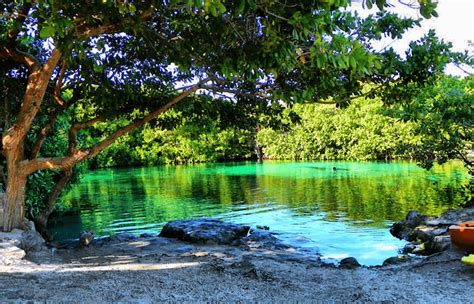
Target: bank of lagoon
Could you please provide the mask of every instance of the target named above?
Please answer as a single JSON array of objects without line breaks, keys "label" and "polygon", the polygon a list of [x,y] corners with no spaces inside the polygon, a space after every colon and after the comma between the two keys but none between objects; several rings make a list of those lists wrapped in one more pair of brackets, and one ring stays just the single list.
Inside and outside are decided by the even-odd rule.
[{"label": "bank of lagoon", "polygon": [[136,234],[148,233],[157,234],[166,222],[170,220],[210,217],[253,226],[267,226],[285,242],[302,250],[319,252],[324,259],[335,261],[349,256],[356,257],[363,265],[379,265],[387,258],[394,255],[404,246],[404,242],[389,235],[388,226],[404,217],[409,210],[417,210],[423,214],[437,215],[451,207],[457,207],[464,202],[462,187],[469,182],[469,177],[460,163],[452,162],[426,171],[413,163],[403,162],[282,162],[267,161],[262,163],[249,162],[107,169],[93,171],[84,176],[81,180],[64,199],[66,205],[79,211],[72,215],[56,217],[51,222],[51,233],[58,240],[76,239],[81,231],[94,231],[97,237],[124,232]]}]

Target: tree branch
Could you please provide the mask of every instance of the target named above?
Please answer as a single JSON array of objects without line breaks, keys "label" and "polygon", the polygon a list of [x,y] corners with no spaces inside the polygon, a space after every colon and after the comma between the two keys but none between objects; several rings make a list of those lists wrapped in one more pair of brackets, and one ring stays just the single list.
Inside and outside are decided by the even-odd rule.
[{"label": "tree branch", "polygon": [[[132,25],[136,21],[131,18],[127,18],[120,22],[107,24],[100,26],[93,25],[89,26],[82,26],[84,27],[79,26],[77,30],[79,36],[91,37],[96,36],[103,34],[111,34],[116,33],[122,30],[124,26],[128,25]],[[142,12],[138,19],[142,21],[147,20],[152,17],[153,13],[155,10],[155,6],[151,5],[148,9]]]},{"label": "tree branch", "polygon": [[39,62],[35,57],[30,54],[23,52],[11,47],[5,45],[1,47],[0,52],[0,58],[4,58],[9,59],[22,64],[26,66],[28,69],[30,73],[32,73],[40,69],[41,66]]},{"label": "tree branch", "polygon": [[53,96],[56,101],[60,106],[64,107],[65,105],[65,103],[63,99],[61,98],[60,93],[62,87],[64,74],[66,69],[66,64],[63,60],[62,64],[61,69],[58,76],[55,87],[53,92]]},{"label": "tree branch", "polygon": [[[116,139],[125,134],[141,126],[150,121],[186,97],[197,91],[201,86],[201,82],[192,87],[186,90],[179,95],[173,98],[163,105],[142,118],[134,121],[128,125],[118,130],[111,134],[103,140],[95,145],[88,149],[88,158],[94,157],[107,147],[114,143]],[[202,82],[206,82],[209,80],[207,79]]]},{"label": "tree branch", "polygon": [[271,99],[271,96],[265,94],[261,92],[252,93],[248,93],[237,90],[222,88],[214,86],[206,85],[200,88],[215,92],[226,93],[234,94],[235,95],[245,97],[249,97],[253,98],[258,97],[269,100]]},{"label": "tree branch", "polygon": [[[88,149],[77,150],[75,146],[75,141],[70,143],[70,154],[64,157],[42,158],[37,158],[30,160],[24,160],[19,163],[19,168],[23,174],[29,175],[39,170],[53,169],[66,170],[72,168],[76,163],[95,156],[112,144],[121,136],[137,128],[150,121],[160,114],[166,111],[172,106],[191,94],[195,92],[201,88],[202,84],[208,82],[210,78],[207,78],[194,86],[184,91],[177,96],[171,99],[166,103],[142,118],[134,121],[111,134],[101,141]],[[97,117],[85,122],[76,124],[74,129],[78,130],[91,125],[101,119],[101,117]],[[74,137],[75,140],[75,133],[73,132]]]},{"label": "tree branch", "polygon": [[40,129],[37,135],[36,140],[31,151],[29,159],[33,159],[38,156],[41,149],[43,143],[46,137],[49,133],[53,127],[59,115],[75,103],[79,98],[79,94],[77,90],[74,90],[73,95],[71,99],[68,103],[63,102],[63,106],[58,108],[49,115],[47,123]]},{"label": "tree branch", "polygon": [[84,122],[77,123],[71,126],[70,130],[69,131],[69,138],[68,151],[69,155],[72,155],[77,152],[77,139],[76,135],[79,130],[86,128],[91,126],[97,122],[105,120],[103,116],[99,116]]},{"label": "tree branch", "polygon": [[5,132],[3,138],[4,149],[9,149],[23,140],[28,132],[35,117],[41,105],[53,71],[60,59],[63,53],[57,48],[55,48],[46,63],[40,68],[30,73],[26,90],[17,118],[13,126]]},{"label": "tree branch", "polygon": [[73,174],[72,168],[61,171],[61,179],[56,183],[54,188],[41,212],[34,218],[37,230],[45,237],[47,233],[47,225],[48,219],[50,215],[54,210],[54,206],[62,191],[69,181]]}]

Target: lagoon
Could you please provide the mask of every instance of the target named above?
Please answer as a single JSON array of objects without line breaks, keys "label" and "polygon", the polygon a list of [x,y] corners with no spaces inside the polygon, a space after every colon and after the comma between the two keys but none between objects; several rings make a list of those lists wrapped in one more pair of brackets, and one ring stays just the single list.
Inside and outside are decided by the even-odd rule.
[{"label": "lagoon", "polygon": [[66,205],[79,211],[72,215],[59,217],[52,220],[50,230],[57,240],[76,239],[81,231],[90,230],[101,236],[124,232],[137,233],[158,233],[163,225],[170,220],[209,217],[254,226],[267,225],[284,241],[308,252],[319,252],[323,259],[335,261],[348,256],[356,257],[363,265],[380,265],[386,258],[396,255],[405,243],[391,236],[388,227],[395,221],[403,219],[409,210],[417,210],[422,213],[436,215],[451,207],[456,207],[464,202],[461,187],[469,182],[469,177],[460,164],[455,162],[436,167],[428,172],[412,163],[400,162],[387,163],[379,162],[278,162],[268,161],[261,163],[249,162],[130,168],[118,168],[92,171],[85,175],[64,199]]}]

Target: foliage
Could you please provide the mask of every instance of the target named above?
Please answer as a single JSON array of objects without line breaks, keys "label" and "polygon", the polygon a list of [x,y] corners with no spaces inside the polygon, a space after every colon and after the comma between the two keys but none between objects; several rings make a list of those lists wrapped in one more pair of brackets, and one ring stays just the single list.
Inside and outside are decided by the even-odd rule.
[{"label": "foliage", "polygon": [[290,123],[288,130],[282,130],[267,128],[261,130],[257,136],[258,143],[264,148],[264,152],[267,158],[274,159],[310,160],[319,159],[376,160],[406,159],[412,158],[420,143],[420,137],[415,134],[416,123],[405,123],[393,118],[384,115],[382,101],[360,98],[355,100],[345,109],[328,106],[309,104],[296,106],[292,109],[288,109],[285,114],[296,113],[300,118],[299,123]]},{"label": "foliage", "polygon": [[474,150],[474,123],[473,119],[474,101],[474,77],[470,76],[463,79],[451,77],[442,77],[433,85],[427,85],[420,88],[415,88],[411,99],[403,101],[400,105],[392,107],[396,110],[392,115],[417,124],[416,133],[421,137],[421,145],[416,155],[416,159],[426,168],[430,168],[434,162],[443,163],[450,159],[459,159],[463,160],[468,170],[472,173],[473,168],[472,162],[467,155]]},{"label": "foliage", "polygon": [[[223,99],[211,98],[203,96],[198,96],[168,111],[159,117],[156,121],[122,137],[114,144],[104,151],[91,161],[92,167],[126,166],[133,165],[154,165],[166,163],[184,163],[209,162],[248,159],[253,155],[253,144],[249,130],[242,128],[239,124],[244,118],[237,104]],[[103,129],[111,126],[103,124],[95,127],[85,134],[97,132],[104,133]],[[119,121],[118,124],[125,125],[128,121]]]}]

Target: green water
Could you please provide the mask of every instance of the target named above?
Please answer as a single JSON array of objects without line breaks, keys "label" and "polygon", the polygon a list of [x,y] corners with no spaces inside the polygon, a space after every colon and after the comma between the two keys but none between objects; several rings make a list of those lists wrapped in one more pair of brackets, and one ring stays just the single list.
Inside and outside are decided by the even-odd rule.
[{"label": "green water", "polygon": [[92,230],[98,235],[108,235],[120,232],[143,233],[158,233],[163,225],[169,220],[208,217],[250,225],[267,225],[286,242],[304,249],[318,251],[327,259],[338,259],[352,255],[366,265],[380,264],[386,258],[395,255],[404,243],[392,237],[387,228],[394,221],[402,219],[409,210],[415,209],[423,213],[436,215],[450,207],[462,204],[462,195],[456,190],[469,181],[468,176],[459,164],[451,163],[428,172],[412,164],[404,163],[350,162],[271,162],[249,163],[211,164],[180,166],[164,166],[148,168],[127,168],[93,171],[86,175],[66,197],[66,203],[81,210],[79,215],[56,219],[52,229],[57,239],[75,238],[83,230]]}]

